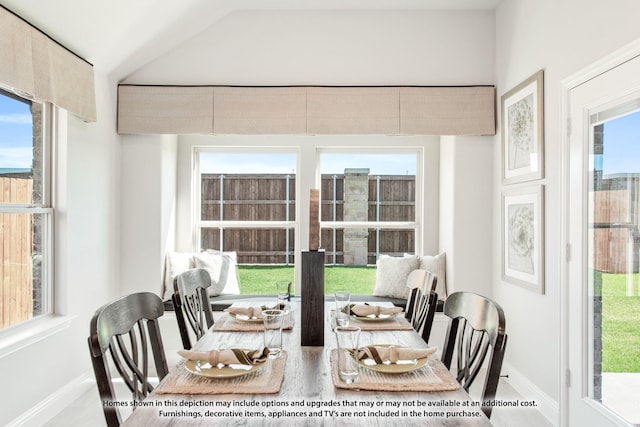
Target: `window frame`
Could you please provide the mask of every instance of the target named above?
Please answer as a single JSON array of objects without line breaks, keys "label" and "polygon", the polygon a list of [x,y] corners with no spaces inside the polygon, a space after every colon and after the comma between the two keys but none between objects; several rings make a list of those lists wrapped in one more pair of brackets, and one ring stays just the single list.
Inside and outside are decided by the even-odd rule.
[{"label": "window frame", "polygon": [[[296,241],[294,247],[298,248],[299,231],[300,227],[298,199],[299,201],[299,189],[297,185],[295,197],[296,202],[295,219],[282,221],[226,220],[222,217],[218,220],[202,220],[201,216],[202,176],[200,162],[200,156],[202,152],[213,153],[217,152],[226,153],[254,153],[276,154],[280,153],[287,154],[294,154],[296,158],[296,171],[293,175],[297,177],[300,166],[300,152],[294,148],[272,147],[238,147],[226,146],[222,147],[208,146],[194,146],[192,153],[192,204],[192,234],[193,250],[198,253],[201,249],[202,228],[220,228],[220,250],[224,249],[224,229],[229,228],[263,229],[267,228],[274,229],[286,229],[293,230]],[[294,259],[298,259],[295,255],[299,250],[294,249]],[[290,265],[287,257],[287,265]]]},{"label": "window frame", "polygon": [[3,356],[51,334],[68,324],[68,319],[58,319],[52,322],[55,316],[54,250],[55,244],[54,228],[55,210],[53,204],[54,170],[52,162],[54,157],[55,141],[54,124],[56,119],[56,111],[53,105],[48,102],[27,99],[4,87],[0,87],[0,96],[5,96],[29,104],[37,103],[41,106],[42,134],[41,184],[42,196],[40,201],[32,203],[0,203],[0,213],[42,215],[41,232],[41,296],[40,300],[41,308],[41,313],[31,318],[0,329],[0,357]]},{"label": "window frame", "polygon": [[[424,180],[423,168],[424,158],[424,151],[422,147],[413,146],[401,147],[331,147],[321,146],[316,149],[317,166],[316,180],[319,189],[321,186],[322,175],[321,168],[321,160],[322,154],[328,153],[333,154],[374,154],[378,155],[385,154],[411,154],[415,155],[416,166],[415,183],[415,202],[414,221],[324,221],[320,218],[320,229],[326,228],[333,229],[357,228],[376,229],[413,230],[414,234],[414,254],[420,254],[423,246],[423,231],[424,227],[423,223],[424,219],[423,212],[423,193],[422,188]],[[379,239],[377,244],[376,259],[381,255],[379,249]]]}]

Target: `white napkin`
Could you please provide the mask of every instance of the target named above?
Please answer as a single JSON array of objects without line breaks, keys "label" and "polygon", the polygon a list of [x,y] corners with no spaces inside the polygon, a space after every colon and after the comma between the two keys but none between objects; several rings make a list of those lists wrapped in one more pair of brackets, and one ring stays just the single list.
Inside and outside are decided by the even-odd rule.
[{"label": "white napkin", "polygon": [[268,348],[262,348],[257,350],[228,349],[224,350],[213,350],[206,352],[202,352],[187,350],[179,350],[178,354],[190,360],[210,363],[214,367],[220,364],[225,365],[237,364],[246,365],[254,365],[262,362],[267,359],[269,352]]},{"label": "white napkin", "polygon": [[231,306],[233,307],[228,307],[225,311],[231,314],[236,316],[240,315],[247,316],[250,318],[262,318],[262,312],[265,307],[235,307]]},{"label": "white napkin", "polygon": [[382,364],[385,362],[396,363],[400,360],[411,360],[424,358],[433,353],[438,349],[435,346],[427,349],[416,349],[403,347],[389,346],[368,346],[356,350],[354,357],[358,360],[372,359],[377,364]]},{"label": "white napkin", "polygon": [[354,304],[350,306],[351,313],[357,316],[364,317],[371,315],[378,317],[382,314],[387,315],[391,315],[399,313],[404,310],[400,307],[383,307],[375,305],[361,304]]}]

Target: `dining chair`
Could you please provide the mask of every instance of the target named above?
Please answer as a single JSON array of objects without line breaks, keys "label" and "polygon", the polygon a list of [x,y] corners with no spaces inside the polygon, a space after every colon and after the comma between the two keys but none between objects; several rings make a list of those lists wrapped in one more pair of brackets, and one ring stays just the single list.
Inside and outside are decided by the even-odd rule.
[{"label": "dining chair", "polygon": [[407,300],[407,305],[405,317],[411,324],[416,332],[420,334],[424,342],[428,344],[433,324],[438,298],[436,291],[437,281],[437,276],[426,270],[414,270],[409,275],[407,279],[407,285],[411,290],[410,294]]},{"label": "dining chair", "polygon": [[[174,283],[174,293],[172,296],[172,300],[184,349],[188,350],[192,348],[191,339],[189,329],[195,334],[196,340],[200,339],[214,324],[213,315],[208,295],[208,289],[211,285],[211,277],[207,270],[200,268],[194,268],[186,271],[176,276]],[[188,322],[190,328],[186,327]]]},{"label": "dining chair", "polygon": [[152,355],[156,371],[159,381],[167,375],[168,369],[159,327],[157,319],[165,313],[162,299],[153,293],[143,292],[124,296],[99,308],[91,319],[88,342],[93,367],[106,421],[109,427],[119,426],[122,422],[111,377],[114,368],[132,393],[132,398],[136,401],[142,401],[154,388],[150,381],[152,374],[149,364]]},{"label": "dining chair", "polygon": [[499,379],[507,342],[507,335],[505,331],[505,319],[503,310],[498,303],[480,295],[468,292],[456,292],[449,295],[444,305],[444,314],[451,319],[447,333],[441,359],[443,363],[450,370],[454,353],[457,361],[456,379],[464,390],[468,392],[488,357],[487,369],[484,384],[480,398],[483,403],[482,410],[489,419],[491,415],[492,405],[484,406],[484,402],[494,401]]}]

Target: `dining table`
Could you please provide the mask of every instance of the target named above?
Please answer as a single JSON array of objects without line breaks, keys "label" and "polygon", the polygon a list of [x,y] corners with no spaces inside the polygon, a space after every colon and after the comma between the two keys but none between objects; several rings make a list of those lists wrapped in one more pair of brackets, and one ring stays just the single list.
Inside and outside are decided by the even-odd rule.
[{"label": "dining table", "polygon": [[[359,374],[355,382],[346,385],[339,377],[336,366],[336,340],[332,327],[333,302],[327,301],[324,308],[324,346],[301,346],[301,304],[299,299],[292,299],[288,327],[283,330],[283,353],[277,358],[269,359],[254,372],[229,378],[213,378],[196,374],[186,366],[189,361],[182,359],[158,385],[148,397],[136,405],[135,409],[122,425],[127,426],[223,425],[266,426],[300,425],[305,426],[492,426],[481,409],[480,402],[474,401],[439,360],[438,352],[429,356],[420,368],[401,373],[374,370],[364,366],[358,366]],[[257,349],[264,345],[260,322],[253,322],[253,328],[246,328],[241,319],[227,319],[228,313],[221,313],[214,325],[194,346],[193,350],[205,352],[214,349]],[[359,347],[373,345],[406,347],[420,349],[429,348],[401,313],[386,321],[351,318],[351,325],[361,327]]]}]

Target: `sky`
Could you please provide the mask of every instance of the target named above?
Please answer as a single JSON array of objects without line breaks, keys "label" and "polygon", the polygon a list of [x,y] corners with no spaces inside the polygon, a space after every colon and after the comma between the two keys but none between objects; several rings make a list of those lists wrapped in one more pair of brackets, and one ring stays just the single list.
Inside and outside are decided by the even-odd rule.
[{"label": "sky", "polygon": [[21,102],[0,94],[0,169],[7,168],[31,169],[32,165],[32,117],[28,104]]},{"label": "sky", "polygon": [[[201,171],[205,173],[273,173],[281,174],[288,173],[295,173],[296,167],[296,155],[292,153],[258,154],[245,152],[235,154],[206,152],[201,155]],[[416,175],[416,157],[412,154],[361,154],[321,153],[321,174],[343,174],[345,168],[369,168],[372,175]]]},{"label": "sky", "polygon": [[602,161],[603,171],[603,175],[622,173],[640,173],[640,111],[605,122],[604,125],[604,149]]}]

